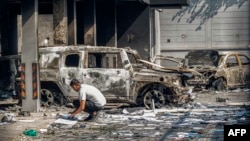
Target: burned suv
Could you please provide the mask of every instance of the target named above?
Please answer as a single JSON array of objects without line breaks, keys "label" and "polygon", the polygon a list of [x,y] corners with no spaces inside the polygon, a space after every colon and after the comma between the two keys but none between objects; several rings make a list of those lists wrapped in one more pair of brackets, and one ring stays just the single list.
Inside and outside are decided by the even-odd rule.
[{"label": "burned suv", "polygon": [[197,76],[192,78],[186,81],[187,84],[193,86],[198,87],[213,88],[220,91],[223,90],[231,89],[239,87],[245,87],[249,86],[250,82],[250,61],[248,57],[246,55],[235,52],[221,54],[220,55],[218,51],[214,50],[193,50],[195,51],[191,51],[184,57],[189,60],[188,61],[188,67],[197,71],[202,74],[202,78]]},{"label": "burned suv", "polygon": [[39,49],[40,59],[39,58],[40,68],[41,94],[41,100],[44,105],[49,105],[54,102],[71,102],[78,99],[78,95],[72,90],[69,84],[72,79],[76,78],[82,82],[97,87],[105,96],[108,103],[123,103],[139,105],[149,108],[154,104],[156,108],[162,107],[164,105],[170,103],[179,103],[188,101],[188,98],[184,98],[188,89],[187,87],[182,87],[181,80],[182,74],[171,71],[167,73],[150,69],[146,61],[141,59],[137,51],[127,48],[87,46],[62,46],[60,47],[48,47]]}]

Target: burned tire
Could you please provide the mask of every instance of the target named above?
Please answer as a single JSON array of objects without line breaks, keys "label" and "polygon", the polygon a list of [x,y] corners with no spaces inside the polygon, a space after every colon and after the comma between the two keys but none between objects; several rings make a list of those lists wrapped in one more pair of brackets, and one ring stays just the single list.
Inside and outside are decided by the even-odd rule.
[{"label": "burned tire", "polygon": [[153,104],[154,102],[155,108],[160,108],[164,106],[166,102],[165,96],[164,95],[161,91],[157,90],[150,90],[146,92],[143,99],[144,106],[148,109],[152,109],[153,108]]},{"label": "burned tire", "polygon": [[43,88],[40,93],[41,93],[41,106],[50,107],[51,105],[55,105],[60,106],[65,105],[67,102],[63,95],[59,92],[53,89]]},{"label": "burned tire", "polygon": [[40,91],[41,97],[40,98],[41,106],[50,107],[54,102],[54,98],[53,94],[50,90],[46,89],[41,89],[41,93]]},{"label": "burned tire", "polygon": [[136,100],[136,102],[135,100],[137,106],[143,106],[148,109],[152,109],[153,107],[153,102],[155,106],[155,108],[160,108],[166,105],[170,104],[175,101],[173,94],[170,88],[167,87],[161,84],[157,83],[151,83],[147,85],[146,85],[139,90],[138,93]]},{"label": "burned tire", "polygon": [[227,89],[227,85],[225,80],[223,78],[219,78],[220,79],[217,79],[215,84],[216,84],[215,88],[217,89],[215,90],[222,91],[223,91]]}]

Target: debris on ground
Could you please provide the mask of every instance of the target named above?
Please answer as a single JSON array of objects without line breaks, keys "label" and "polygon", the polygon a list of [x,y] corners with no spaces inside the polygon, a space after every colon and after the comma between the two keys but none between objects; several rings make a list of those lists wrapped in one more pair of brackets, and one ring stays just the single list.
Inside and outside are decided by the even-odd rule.
[{"label": "debris on ground", "polygon": [[23,131],[23,134],[27,136],[36,137],[38,134],[36,130],[32,129],[25,129],[27,130]]},{"label": "debris on ground", "polygon": [[[29,116],[17,115],[19,114],[13,112],[17,120],[13,123],[1,124],[0,129],[2,133],[1,136],[1,140],[6,140],[12,137],[17,141],[22,140],[34,140],[33,137],[27,136],[23,134],[24,129],[32,129],[37,131],[37,135],[36,140],[44,140],[48,141],[61,140],[77,140],[81,139],[92,140],[115,140],[119,141],[124,140],[170,140],[174,141],[181,140],[224,140],[224,125],[241,124],[246,124],[250,123],[250,108],[247,104],[250,95],[244,92],[240,93],[224,93],[226,92],[216,93],[212,92],[207,94],[201,93],[195,93],[197,97],[193,101],[178,107],[169,105],[164,107],[153,110],[146,109],[145,107],[127,107],[102,110],[96,122],[84,122],[83,119],[89,115],[83,112],[76,116],[76,120],[69,120],[67,116],[69,111],[72,111],[72,108],[61,107],[53,108],[43,108],[38,112],[31,112]],[[6,108],[11,111],[0,110],[0,114],[3,118],[8,113],[12,113],[10,108]],[[230,99],[230,101],[222,102],[217,102],[219,97],[219,100]],[[8,132],[4,130],[8,128]],[[245,104],[245,106],[240,105]]]},{"label": "debris on ground", "polygon": [[14,113],[5,113],[4,117],[0,120],[3,122],[16,122],[17,121],[15,117]]},{"label": "debris on ground", "polygon": [[225,102],[230,99],[226,98],[223,98],[217,97],[216,100],[216,102]]}]

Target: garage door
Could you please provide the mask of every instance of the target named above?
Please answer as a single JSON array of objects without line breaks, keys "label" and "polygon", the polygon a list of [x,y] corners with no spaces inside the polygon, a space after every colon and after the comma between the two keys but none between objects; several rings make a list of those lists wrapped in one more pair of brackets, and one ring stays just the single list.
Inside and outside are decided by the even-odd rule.
[{"label": "garage door", "polygon": [[164,9],[160,14],[161,38],[161,50],[179,50],[202,49],[245,49],[249,47],[250,35],[249,37],[250,27],[250,9],[250,2],[247,0],[231,0],[225,2],[221,0],[191,0],[189,6],[179,8]]}]

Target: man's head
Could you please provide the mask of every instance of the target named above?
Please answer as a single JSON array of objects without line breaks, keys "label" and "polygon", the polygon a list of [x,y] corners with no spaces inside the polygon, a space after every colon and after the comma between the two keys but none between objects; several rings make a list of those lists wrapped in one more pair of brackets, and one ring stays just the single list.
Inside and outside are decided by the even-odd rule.
[{"label": "man's head", "polygon": [[76,79],[72,79],[70,83],[70,85],[75,91],[79,91],[80,89],[80,82]]}]

